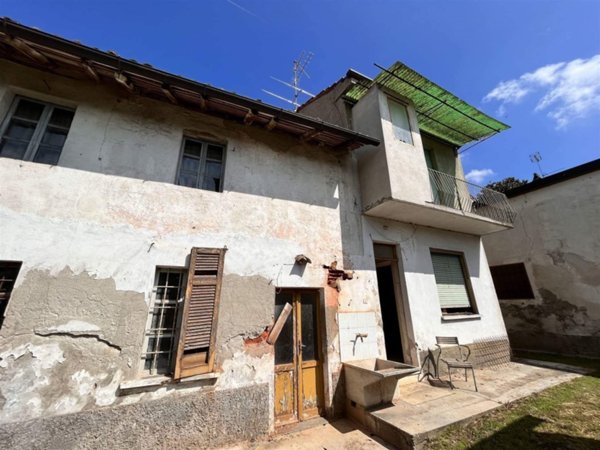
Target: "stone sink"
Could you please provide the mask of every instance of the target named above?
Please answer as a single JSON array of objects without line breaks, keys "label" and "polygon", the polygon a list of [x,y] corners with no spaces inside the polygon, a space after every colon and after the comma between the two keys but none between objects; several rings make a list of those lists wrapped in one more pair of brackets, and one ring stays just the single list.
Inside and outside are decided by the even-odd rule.
[{"label": "stone sink", "polygon": [[402,363],[376,358],[347,362],[343,362],[345,382],[346,397],[350,400],[365,408],[367,408],[391,402],[393,398],[397,383],[400,378],[419,372],[419,368]]}]

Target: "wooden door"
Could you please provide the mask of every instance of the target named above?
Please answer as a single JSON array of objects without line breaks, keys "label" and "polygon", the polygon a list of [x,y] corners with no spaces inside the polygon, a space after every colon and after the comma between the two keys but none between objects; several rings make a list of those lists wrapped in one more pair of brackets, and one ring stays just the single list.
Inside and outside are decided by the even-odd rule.
[{"label": "wooden door", "polygon": [[275,304],[275,317],[277,318],[287,302],[292,306],[292,310],[275,344],[275,410],[276,426],[308,419],[319,415],[322,409],[323,391],[322,358],[320,340],[320,323],[318,311],[319,296],[317,291],[282,291],[276,295]]}]

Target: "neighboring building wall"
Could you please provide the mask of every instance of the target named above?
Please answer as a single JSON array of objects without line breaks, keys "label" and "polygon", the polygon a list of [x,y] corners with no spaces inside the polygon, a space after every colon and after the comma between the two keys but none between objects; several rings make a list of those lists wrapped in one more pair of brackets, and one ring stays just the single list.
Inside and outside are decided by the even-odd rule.
[{"label": "neighboring building wall", "polygon": [[491,266],[515,263],[524,263],[535,295],[534,299],[500,301],[511,343],[515,348],[595,356],[600,357],[600,241],[598,230],[600,219],[600,172],[597,171],[510,198],[511,204],[517,213],[514,229],[483,237]]}]

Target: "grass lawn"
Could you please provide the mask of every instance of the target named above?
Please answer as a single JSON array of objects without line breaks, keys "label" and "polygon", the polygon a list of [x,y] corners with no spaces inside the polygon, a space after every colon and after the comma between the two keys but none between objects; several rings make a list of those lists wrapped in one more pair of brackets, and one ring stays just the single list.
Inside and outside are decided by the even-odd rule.
[{"label": "grass lawn", "polygon": [[525,358],[557,362],[594,369],[594,373],[548,389],[540,393],[507,405],[485,415],[467,425],[450,427],[434,440],[426,445],[426,449],[509,449],[513,450],[528,449],[600,449],[600,361],[552,355],[528,354],[516,355]]}]

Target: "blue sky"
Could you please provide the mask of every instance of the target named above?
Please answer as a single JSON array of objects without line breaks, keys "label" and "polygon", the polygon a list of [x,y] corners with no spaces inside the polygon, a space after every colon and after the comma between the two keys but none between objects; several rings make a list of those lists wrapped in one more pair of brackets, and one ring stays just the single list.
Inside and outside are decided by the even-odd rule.
[{"label": "blue sky", "polygon": [[471,179],[483,183],[509,176],[529,178],[538,168],[528,160],[531,153],[540,152],[542,169],[547,173],[565,169],[600,157],[600,1],[563,0],[396,1],[373,0],[369,1],[342,0],[316,1],[270,0],[72,1],[0,0],[0,14],[30,26],[153,65],[162,69],[281,106],[286,106],[262,92],[262,88],[289,95],[288,89],[269,78],[291,79],[291,62],[304,49],[316,54],[309,67],[310,79],[303,79],[302,87],[315,93],[337,80],[350,67],[373,77],[379,71],[372,63],[388,66],[400,60],[465,100],[511,125],[511,129],[478,145],[462,155],[466,173],[471,171]]}]

